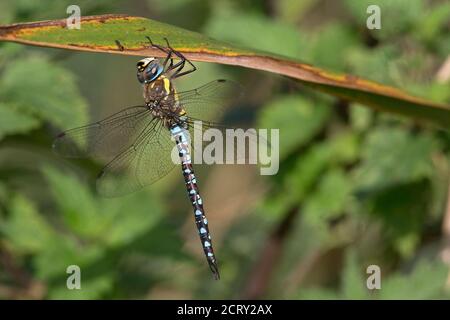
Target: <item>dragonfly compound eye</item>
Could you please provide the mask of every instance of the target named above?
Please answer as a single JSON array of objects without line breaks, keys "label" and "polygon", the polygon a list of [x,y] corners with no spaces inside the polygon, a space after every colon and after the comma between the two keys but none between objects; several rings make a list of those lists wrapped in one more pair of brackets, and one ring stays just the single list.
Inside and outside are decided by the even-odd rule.
[{"label": "dragonfly compound eye", "polygon": [[137,64],[137,74],[138,80],[142,83],[148,83],[153,81],[158,78],[161,73],[163,72],[163,68],[162,66],[157,59],[153,58],[147,58],[140,60]]}]

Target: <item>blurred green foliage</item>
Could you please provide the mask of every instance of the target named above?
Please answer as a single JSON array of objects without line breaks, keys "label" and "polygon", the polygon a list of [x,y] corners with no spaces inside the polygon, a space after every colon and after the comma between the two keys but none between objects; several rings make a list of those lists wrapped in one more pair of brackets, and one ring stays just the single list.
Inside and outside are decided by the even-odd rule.
[{"label": "blurred green foliage", "polygon": [[[93,298],[240,298],[250,285],[270,236],[294,209],[296,216],[281,243],[279,259],[272,261],[273,271],[256,297],[292,299],[440,299],[450,297],[444,286],[449,270],[441,261],[441,227],[448,197],[450,134],[398,117],[374,112],[359,105],[340,101],[299,86],[287,79],[256,71],[198,63],[199,71],[179,84],[182,89],[189,89],[216,78],[233,78],[247,87],[246,101],[229,112],[224,121],[280,129],[280,172],[274,177],[257,177],[246,191],[225,196],[246,178],[238,172],[228,174],[223,181],[219,168],[200,168],[200,187],[204,195],[213,235],[218,234],[215,244],[222,273],[222,281],[214,282],[203,259],[179,171],[154,186],[125,197],[104,200],[95,194],[92,181],[101,166],[91,161],[68,161],[53,155],[50,149],[52,138],[58,131],[83,124],[126,106],[140,103],[141,95],[134,73],[134,58],[67,52],[0,43],[0,298]],[[308,0],[250,1],[227,0],[213,1],[192,0],[131,2],[117,1],[78,1],[83,15],[119,12],[145,16],[204,33],[218,39],[301,59],[312,64],[358,75],[404,88],[412,93],[442,102],[450,102],[449,82],[437,82],[436,73],[450,54],[450,4],[446,1],[405,0],[343,1]],[[66,17],[67,2],[21,0],[0,2],[1,24]],[[368,4],[379,4],[382,14],[382,30],[366,30]],[[82,290],[68,290],[66,267],[77,264],[82,270]],[[366,267],[372,264],[379,265],[382,271],[381,290],[368,290]],[[233,203],[239,195],[245,201],[233,209]]]}]

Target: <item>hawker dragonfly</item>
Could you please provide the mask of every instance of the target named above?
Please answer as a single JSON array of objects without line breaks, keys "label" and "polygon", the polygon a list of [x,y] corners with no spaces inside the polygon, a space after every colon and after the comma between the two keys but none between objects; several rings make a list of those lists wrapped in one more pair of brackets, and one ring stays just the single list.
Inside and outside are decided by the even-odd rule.
[{"label": "hawker dragonfly", "polygon": [[[56,152],[69,158],[90,157],[107,163],[97,177],[96,188],[101,195],[109,197],[123,195],[137,190],[156,181],[167,174],[177,163],[173,161],[172,150],[176,147],[188,195],[192,205],[196,224],[204,253],[215,279],[220,279],[216,256],[214,252],[206,216],[192,163],[190,138],[195,130],[194,122],[199,119],[212,108],[216,114],[226,107],[241,89],[237,83],[225,80],[215,80],[194,90],[179,92],[175,89],[173,80],[195,71],[196,67],[180,52],[172,48],[166,38],[167,47],[155,44],[148,38],[151,46],[165,53],[165,59],[149,57],[137,62],[137,79],[142,84],[145,104],[126,108],[100,121],[81,127],[68,130],[58,135],[54,142],[53,147]],[[204,120],[202,130],[214,127],[224,132],[224,127]]]}]

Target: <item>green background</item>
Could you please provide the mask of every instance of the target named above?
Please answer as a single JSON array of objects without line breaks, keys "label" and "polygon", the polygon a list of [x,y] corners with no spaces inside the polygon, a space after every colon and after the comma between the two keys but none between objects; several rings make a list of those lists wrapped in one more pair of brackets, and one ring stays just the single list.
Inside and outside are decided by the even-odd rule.
[{"label": "green background", "polygon": [[[228,124],[280,129],[280,171],[275,177],[260,176],[256,167],[198,166],[197,171],[222,276],[221,282],[214,281],[204,259],[180,172],[176,170],[154,185],[132,195],[111,199],[99,198],[94,191],[95,177],[102,165],[89,160],[70,161],[56,156],[51,149],[52,139],[59,131],[100,119],[124,107],[142,103],[142,91],[135,77],[136,57],[131,57],[37,48],[8,43],[0,43],[0,298],[68,299],[174,299],[274,298],[279,299],[421,299],[444,299],[449,297],[448,267],[443,261],[447,237],[443,230],[448,198],[450,137],[448,132],[421,125],[412,120],[375,112],[360,105],[338,100],[303,87],[286,78],[254,70],[196,62],[199,71],[178,81],[178,88],[191,89],[217,78],[234,79],[246,87],[245,100],[227,112],[221,121]],[[437,76],[450,52],[450,5],[448,1],[402,0],[365,1],[229,0],[207,1],[186,0],[102,1],[78,1],[82,15],[120,13],[144,16],[203,33],[218,39],[296,58],[327,69],[350,73],[405,89],[414,94],[439,102],[450,103],[449,80],[443,81]],[[69,2],[19,0],[0,2],[0,24],[64,18]],[[382,30],[366,30],[367,6],[371,4],[380,5]],[[381,290],[368,290],[366,268],[373,263],[381,267]],[[77,264],[81,269],[81,290],[68,290],[66,267]]]}]

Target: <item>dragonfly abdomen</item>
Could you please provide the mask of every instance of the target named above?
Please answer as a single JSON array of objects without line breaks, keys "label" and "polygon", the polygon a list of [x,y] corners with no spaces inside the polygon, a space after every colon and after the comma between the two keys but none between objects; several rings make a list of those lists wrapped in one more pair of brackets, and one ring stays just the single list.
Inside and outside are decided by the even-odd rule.
[{"label": "dragonfly abdomen", "polygon": [[211,270],[213,272],[215,279],[220,279],[217,263],[212,245],[210,231],[209,233],[208,223],[203,206],[203,202],[198,188],[195,174],[192,165],[187,134],[187,131],[178,125],[175,125],[170,129],[171,133],[175,140],[181,162],[182,170],[189,198],[193,207],[195,220],[203,250]]}]

